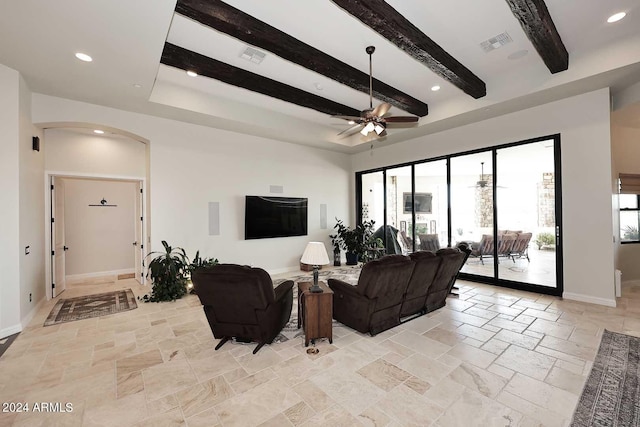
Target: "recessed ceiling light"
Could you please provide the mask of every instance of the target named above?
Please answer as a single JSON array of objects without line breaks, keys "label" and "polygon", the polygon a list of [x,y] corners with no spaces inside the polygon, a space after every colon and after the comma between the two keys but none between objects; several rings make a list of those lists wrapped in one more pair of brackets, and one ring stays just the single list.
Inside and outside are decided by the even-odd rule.
[{"label": "recessed ceiling light", "polygon": [[76,58],[82,61],[86,62],[90,62],[92,61],[92,57],[84,53],[78,52],[76,53],[75,54]]},{"label": "recessed ceiling light", "polygon": [[349,121],[348,122],[349,125],[354,125],[355,123],[355,121],[351,120]]},{"label": "recessed ceiling light", "polygon": [[106,133],[102,130],[99,130],[97,129],[93,131],[96,134],[103,134]]},{"label": "recessed ceiling light", "polygon": [[625,17],[627,13],[623,12],[619,12],[609,17],[607,20],[608,23],[613,23],[619,21]]},{"label": "recessed ceiling light", "polygon": [[187,73],[186,74],[191,77],[195,77],[199,75],[196,72],[189,70],[185,72]]},{"label": "recessed ceiling light", "polygon": [[137,88],[141,88],[143,86],[140,84],[135,83],[134,85],[133,83],[133,87]]},{"label": "recessed ceiling light", "polygon": [[431,87],[431,90],[434,91],[438,91],[442,88],[438,85],[435,85]]}]

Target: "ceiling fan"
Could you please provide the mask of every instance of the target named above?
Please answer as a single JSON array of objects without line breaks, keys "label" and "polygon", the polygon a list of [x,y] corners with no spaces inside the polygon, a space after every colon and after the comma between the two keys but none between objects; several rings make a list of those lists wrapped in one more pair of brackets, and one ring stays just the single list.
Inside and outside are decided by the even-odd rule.
[{"label": "ceiling fan", "polygon": [[387,124],[398,123],[414,123],[418,122],[419,118],[415,116],[394,116],[384,117],[392,106],[388,103],[383,103],[379,105],[374,109],[373,104],[372,86],[373,82],[372,71],[372,55],[375,51],[375,46],[368,46],[365,51],[369,56],[369,86],[370,104],[369,108],[362,111],[359,117],[353,116],[335,115],[331,118],[339,118],[347,121],[353,126],[339,133],[338,136],[347,136],[359,130],[362,135],[365,136],[374,131],[378,136],[382,137],[387,135],[386,130]]},{"label": "ceiling fan", "polygon": [[[481,175],[480,180],[478,180],[474,186],[470,186],[470,187],[481,188],[485,188],[490,184],[488,180],[485,180],[484,175],[483,169],[484,167],[484,162],[481,162]],[[498,185],[495,187],[500,188],[506,188],[506,187]]]}]

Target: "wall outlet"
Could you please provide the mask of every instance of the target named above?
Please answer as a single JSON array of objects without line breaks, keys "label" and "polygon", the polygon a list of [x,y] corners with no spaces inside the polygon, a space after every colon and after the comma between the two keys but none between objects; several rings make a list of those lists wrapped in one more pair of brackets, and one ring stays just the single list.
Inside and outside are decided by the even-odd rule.
[{"label": "wall outlet", "polygon": [[29,296],[29,302],[32,302],[32,293],[30,293]]},{"label": "wall outlet", "polygon": [[30,253],[30,246],[26,246],[25,249],[25,255],[31,254]]}]

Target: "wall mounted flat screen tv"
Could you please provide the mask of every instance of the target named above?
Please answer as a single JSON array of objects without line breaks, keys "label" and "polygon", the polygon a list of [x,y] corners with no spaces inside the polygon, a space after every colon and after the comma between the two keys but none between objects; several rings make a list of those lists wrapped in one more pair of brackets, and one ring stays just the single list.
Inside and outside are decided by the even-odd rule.
[{"label": "wall mounted flat screen tv", "polygon": [[[432,193],[415,193],[414,201],[415,213],[418,214],[432,214]],[[412,198],[410,192],[403,192],[403,202],[404,206],[403,213],[406,214],[412,214]]]},{"label": "wall mounted flat screen tv", "polygon": [[246,196],[245,203],[245,240],[254,239],[282,237],[307,235],[307,208],[308,202],[307,198],[274,197],[258,196]]}]

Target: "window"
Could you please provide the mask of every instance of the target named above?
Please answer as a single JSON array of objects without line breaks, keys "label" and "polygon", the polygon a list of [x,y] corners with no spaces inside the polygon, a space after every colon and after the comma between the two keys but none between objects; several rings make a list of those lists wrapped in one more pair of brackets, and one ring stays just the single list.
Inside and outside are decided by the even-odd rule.
[{"label": "window", "polygon": [[640,224],[640,195],[634,194],[620,194],[620,235],[621,243],[640,243],[640,236],[639,232]]}]

